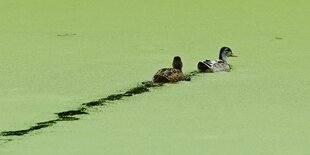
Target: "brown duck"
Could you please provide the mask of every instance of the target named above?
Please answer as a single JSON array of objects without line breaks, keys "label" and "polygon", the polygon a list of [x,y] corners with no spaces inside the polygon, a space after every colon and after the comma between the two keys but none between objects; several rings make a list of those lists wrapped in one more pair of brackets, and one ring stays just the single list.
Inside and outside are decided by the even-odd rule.
[{"label": "brown duck", "polygon": [[190,79],[189,77],[185,76],[184,75],[182,71],[183,64],[180,57],[179,56],[175,56],[173,60],[172,65],[173,68],[163,68],[157,71],[155,75],[153,77],[153,82],[156,83],[173,83],[178,81],[185,80],[189,81]]}]

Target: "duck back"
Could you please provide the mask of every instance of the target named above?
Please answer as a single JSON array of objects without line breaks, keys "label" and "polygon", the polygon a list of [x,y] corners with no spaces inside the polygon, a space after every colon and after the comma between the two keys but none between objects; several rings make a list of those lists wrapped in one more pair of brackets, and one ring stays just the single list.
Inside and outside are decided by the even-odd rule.
[{"label": "duck back", "polygon": [[153,78],[153,82],[157,83],[161,83],[176,82],[182,80],[184,75],[183,74],[180,70],[173,68],[164,68],[159,70],[158,70],[154,76]]}]

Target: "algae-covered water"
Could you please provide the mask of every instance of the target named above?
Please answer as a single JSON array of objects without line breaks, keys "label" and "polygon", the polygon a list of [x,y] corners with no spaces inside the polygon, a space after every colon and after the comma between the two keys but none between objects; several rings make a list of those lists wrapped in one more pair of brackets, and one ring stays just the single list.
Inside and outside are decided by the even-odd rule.
[{"label": "algae-covered water", "polygon": [[177,55],[181,56],[184,64],[184,73],[194,71],[198,60],[206,58],[217,58],[220,46],[229,46],[240,57],[228,59],[234,68],[231,72],[198,74],[189,82],[182,82],[151,88],[145,93],[110,102],[107,106],[101,106],[88,109],[89,115],[76,116],[81,120],[73,121],[61,121],[51,126],[19,136],[0,136],[0,155],[23,154],[140,154],[234,154],[238,155],[259,154],[285,155],[298,154],[302,155],[310,154],[310,134],[309,130],[310,112],[309,100],[310,84],[308,67],[310,57],[308,44],[310,40],[310,23],[308,19],[310,3],[305,0],[289,1],[271,0],[240,1],[211,0],[201,1],[195,0],[161,1],[111,1],[53,0],[49,1],[27,0],[15,0],[13,1],[0,1],[0,131],[17,131],[28,129],[37,123],[57,119],[56,113],[76,109],[84,103],[99,99],[112,94],[122,93],[143,81],[150,80],[153,74],[161,67],[170,67],[173,56]]}]

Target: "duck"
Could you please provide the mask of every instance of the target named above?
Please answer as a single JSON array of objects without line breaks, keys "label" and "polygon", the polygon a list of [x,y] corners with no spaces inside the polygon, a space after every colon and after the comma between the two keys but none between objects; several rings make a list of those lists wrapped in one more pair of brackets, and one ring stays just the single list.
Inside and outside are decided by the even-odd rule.
[{"label": "duck", "polygon": [[219,58],[218,60],[211,60],[207,59],[199,61],[197,66],[200,73],[201,72],[215,72],[230,71],[231,67],[228,63],[227,61],[228,57],[237,57],[237,55],[236,55],[232,52],[231,48],[227,47],[223,47],[220,49]]},{"label": "duck", "polygon": [[184,75],[182,71],[183,64],[181,58],[182,57],[176,56],[173,58],[172,67],[173,68],[165,68],[159,69],[153,77],[153,82],[156,83],[174,83],[183,80],[189,81],[190,79],[190,77]]}]

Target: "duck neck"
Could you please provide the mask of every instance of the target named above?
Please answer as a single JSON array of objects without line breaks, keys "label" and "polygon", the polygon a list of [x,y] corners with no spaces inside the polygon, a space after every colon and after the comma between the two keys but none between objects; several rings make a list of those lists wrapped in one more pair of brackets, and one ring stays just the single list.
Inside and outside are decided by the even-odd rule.
[{"label": "duck neck", "polygon": [[219,59],[222,60],[226,62],[227,60],[227,56],[223,53],[225,52],[221,52],[219,56]]},{"label": "duck neck", "polygon": [[182,71],[182,65],[181,64],[177,64],[173,66],[174,69],[178,69],[178,70]]},{"label": "duck neck", "polygon": [[182,67],[183,65],[181,61],[174,61],[172,65],[174,69],[178,69],[178,70],[182,71]]}]

